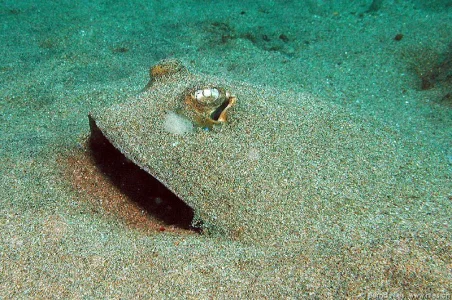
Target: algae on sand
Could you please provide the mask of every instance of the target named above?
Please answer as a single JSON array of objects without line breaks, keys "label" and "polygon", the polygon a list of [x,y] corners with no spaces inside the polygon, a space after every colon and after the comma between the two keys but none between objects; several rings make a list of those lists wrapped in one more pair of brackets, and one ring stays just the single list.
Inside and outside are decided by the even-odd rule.
[{"label": "algae on sand", "polygon": [[[323,235],[348,238],[358,233],[363,237],[370,232],[378,233],[384,226],[391,227],[391,222],[379,224],[375,229],[375,215],[396,213],[407,199],[422,199],[432,187],[428,184],[418,184],[430,164],[438,165],[436,155],[423,154],[393,131],[374,120],[363,120],[337,107],[306,94],[228,81],[222,78],[193,74],[181,67],[177,72],[169,72],[152,79],[148,90],[123,103],[91,114],[92,126],[99,128],[108,140],[128,158],[164,184],[194,210],[196,220],[202,221],[204,232],[222,235],[240,241],[271,245],[296,243],[305,236],[307,231],[314,230]],[[238,100],[229,112],[228,122],[208,129],[198,125],[191,133],[175,134],[165,130],[164,121],[168,112],[177,113],[196,124],[183,98],[188,92],[201,87],[220,87],[234,94]]]}]

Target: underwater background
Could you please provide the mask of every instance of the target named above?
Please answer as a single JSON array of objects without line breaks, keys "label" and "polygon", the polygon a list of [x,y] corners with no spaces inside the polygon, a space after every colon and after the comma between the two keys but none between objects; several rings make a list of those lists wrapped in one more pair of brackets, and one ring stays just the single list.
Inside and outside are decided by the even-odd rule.
[{"label": "underwater background", "polygon": [[[1,42],[0,71],[0,227],[0,298],[164,298],[230,298],[291,298],[307,296],[348,297],[396,297],[431,296],[436,299],[450,299],[452,291],[452,173],[452,0],[270,1],[98,1],[0,1]],[[378,209],[355,204],[345,220],[364,214],[372,216],[355,223],[316,219],[297,244],[264,245],[245,243],[219,236],[210,236],[166,223],[130,199],[95,164],[85,143],[90,133],[88,112],[120,103],[138,94],[149,81],[149,67],[166,58],[178,58],[189,70],[282,92],[308,93],[329,107],[338,107],[366,122],[384,124],[379,130],[394,132],[407,141],[403,153],[412,164],[394,176],[395,181],[407,180],[407,188],[398,191],[398,199],[389,198]],[[285,236],[284,228],[274,228],[274,236]],[[414,177],[407,171],[417,167],[419,171]]]}]

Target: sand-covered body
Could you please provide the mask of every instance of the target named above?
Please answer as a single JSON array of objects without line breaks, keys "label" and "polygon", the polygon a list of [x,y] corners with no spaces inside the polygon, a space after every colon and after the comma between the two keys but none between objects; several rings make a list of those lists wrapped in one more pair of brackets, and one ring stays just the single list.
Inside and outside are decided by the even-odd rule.
[{"label": "sand-covered body", "polygon": [[[363,217],[362,211],[374,205],[373,210],[389,198],[397,198],[408,178],[399,177],[400,169],[409,165],[410,158],[400,148],[401,141],[397,134],[382,127],[375,129],[377,125],[368,120],[361,120],[346,112],[309,95],[226,81],[222,79],[182,72],[154,81],[149,90],[123,103],[92,114],[96,124],[110,142],[128,158],[164,184],[192,208],[197,219],[203,221],[205,232],[223,234],[234,239],[267,243],[299,239],[310,226],[310,222],[316,222],[321,218]],[[182,134],[169,133],[164,124],[169,112],[190,120],[189,108],[183,96],[195,86],[220,86],[237,96],[237,103],[230,109],[228,121],[209,129],[196,124],[196,120],[192,119],[194,130]],[[273,235],[274,227],[283,228],[287,235]]]}]

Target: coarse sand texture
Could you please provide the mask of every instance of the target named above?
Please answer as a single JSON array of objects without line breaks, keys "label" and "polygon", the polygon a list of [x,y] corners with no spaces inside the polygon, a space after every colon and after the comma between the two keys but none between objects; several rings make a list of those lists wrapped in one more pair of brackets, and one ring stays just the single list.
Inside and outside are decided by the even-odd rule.
[{"label": "coarse sand texture", "polygon": [[194,0],[167,1],[121,0],[64,1],[2,0],[0,10],[0,299],[452,299],[452,0],[371,0],[341,1],[311,0],[204,1]]}]

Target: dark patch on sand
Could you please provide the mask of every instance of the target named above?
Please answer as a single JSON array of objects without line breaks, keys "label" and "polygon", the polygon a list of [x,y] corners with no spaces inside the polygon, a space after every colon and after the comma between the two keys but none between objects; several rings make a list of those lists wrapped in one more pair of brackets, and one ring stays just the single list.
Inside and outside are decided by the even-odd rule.
[{"label": "dark patch on sand", "polygon": [[124,157],[120,152],[111,145],[102,134],[94,133],[87,142],[85,151],[66,156],[62,160],[65,170],[64,174],[80,194],[79,198],[89,203],[93,213],[98,213],[116,218],[133,228],[145,231],[149,233],[165,231],[189,234],[198,231],[190,225],[193,218],[193,210],[154,178]]}]

